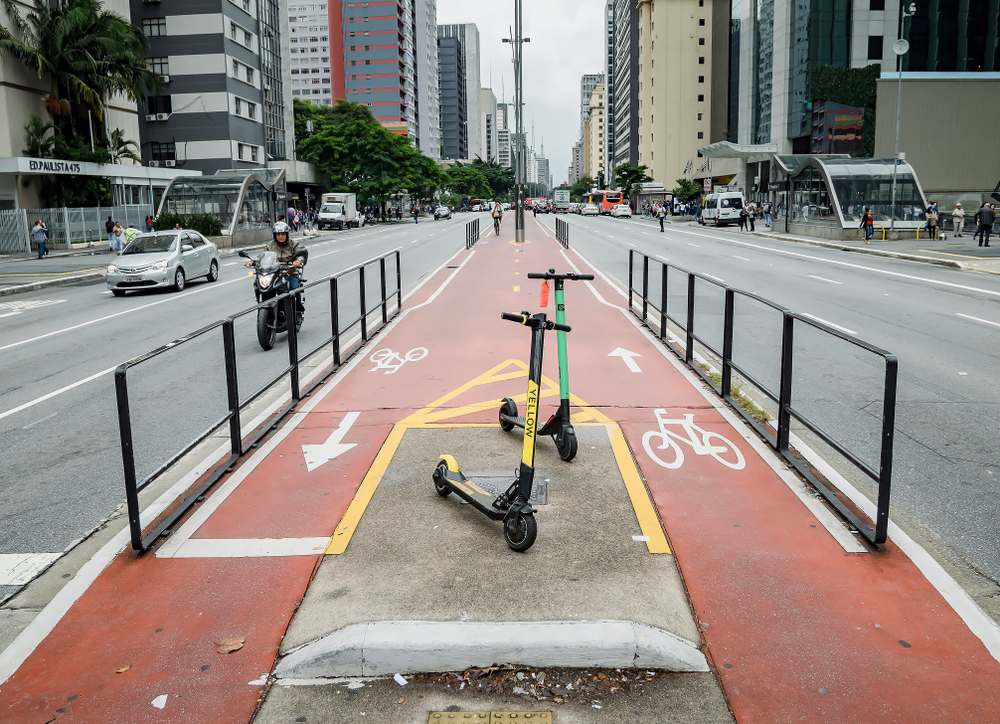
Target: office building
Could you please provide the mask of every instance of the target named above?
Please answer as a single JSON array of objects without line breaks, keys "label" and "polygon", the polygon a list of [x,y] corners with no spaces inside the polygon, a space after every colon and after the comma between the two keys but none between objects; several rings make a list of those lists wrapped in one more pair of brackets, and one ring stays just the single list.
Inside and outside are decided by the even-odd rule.
[{"label": "office building", "polygon": [[[288,35],[289,51],[287,63],[290,70],[291,95],[316,105],[329,106],[334,102],[331,81],[331,59],[329,30],[330,26],[328,0],[315,0],[303,1],[290,0],[288,7]],[[329,0],[330,4],[339,12],[338,0]]]},{"label": "office building", "polygon": [[638,54],[639,38],[638,4],[630,0],[608,0],[613,9],[613,60],[609,75],[614,80],[607,90],[609,119],[607,129],[610,148],[609,156],[613,167],[623,164],[638,165],[638,138],[639,72]]},{"label": "office building", "polygon": [[490,88],[482,88],[479,93],[480,121],[480,131],[481,135],[480,144],[482,152],[480,157],[485,161],[497,161],[498,153],[498,131],[496,119],[497,113],[497,104],[495,95]]},{"label": "office building", "polygon": [[606,183],[609,177],[608,169],[605,168],[605,130],[604,125],[605,87],[603,83],[597,83],[593,88],[589,104],[588,120],[586,124],[589,135],[587,142],[589,157],[586,167],[588,175],[596,179],[600,173],[603,172]]},{"label": "office building", "polygon": [[596,73],[594,74],[585,74],[581,76],[581,82],[580,131],[581,139],[584,135],[584,123],[590,118],[590,100],[594,88],[598,83],[603,84],[605,77],[603,73]]},{"label": "office building", "polygon": [[150,97],[140,111],[139,130],[143,162],[210,174],[223,169],[263,168],[269,160],[288,159],[293,142],[286,106],[289,102],[282,63],[282,35],[289,24],[278,0],[214,0],[198,3],[155,3],[131,0],[131,19],[149,39],[149,63],[167,80],[159,96]]},{"label": "office building", "polygon": [[438,38],[455,37],[461,41],[460,48],[465,76],[465,86],[464,90],[467,106],[466,120],[468,124],[467,134],[469,146],[467,158],[484,157],[484,153],[482,132],[480,128],[481,122],[480,95],[481,84],[480,77],[480,47],[479,32],[476,24],[457,24],[455,25],[441,25],[437,26]]},{"label": "office building", "polygon": [[[605,81],[605,158],[609,160],[609,168],[613,169],[615,129],[615,98],[614,94],[615,80],[615,7],[614,0],[607,0],[605,7],[605,67],[604,71]],[[609,188],[613,188],[613,173],[611,176]]]},{"label": "office building", "polygon": [[500,166],[508,168],[513,168],[513,156],[511,152],[511,132],[508,126],[508,119],[510,106],[505,103],[498,103],[497,108],[497,161]]},{"label": "office building", "polygon": [[437,37],[438,49],[440,119],[442,154],[443,159],[469,159],[469,154],[465,72],[460,38],[456,37]]},{"label": "office building", "polygon": [[567,182],[571,185],[585,175],[584,150],[584,142],[581,140],[575,143],[571,151],[571,164]]},{"label": "office building", "polygon": [[418,133],[416,146],[422,153],[435,160],[441,159],[441,144],[439,78],[437,48],[437,29],[436,0],[415,0],[416,15],[415,36],[415,74],[417,119]]}]

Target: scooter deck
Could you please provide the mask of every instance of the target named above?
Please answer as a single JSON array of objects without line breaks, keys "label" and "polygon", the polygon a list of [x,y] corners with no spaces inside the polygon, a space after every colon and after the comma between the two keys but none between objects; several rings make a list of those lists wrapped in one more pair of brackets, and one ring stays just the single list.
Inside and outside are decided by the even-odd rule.
[{"label": "scooter deck", "polygon": [[[538,430],[538,435],[543,436],[553,436],[558,434],[561,430],[563,423],[558,412],[551,416],[547,422]],[[525,427],[525,418],[522,416],[508,416],[501,413],[500,419],[522,429]]]},{"label": "scooter deck", "polygon": [[496,520],[502,520],[506,515],[506,510],[499,509],[493,505],[496,497],[475,483],[475,479],[466,478],[461,472],[455,473],[447,471],[443,477],[438,477],[435,472],[435,481],[440,483],[474,506],[490,518]]}]

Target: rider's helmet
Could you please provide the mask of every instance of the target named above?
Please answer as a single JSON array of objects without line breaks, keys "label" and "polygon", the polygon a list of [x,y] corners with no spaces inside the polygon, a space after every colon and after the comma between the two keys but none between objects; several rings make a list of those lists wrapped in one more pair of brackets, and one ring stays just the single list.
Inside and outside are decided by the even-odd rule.
[{"label": "rider's helmet", "polygon": [[[287,243],[290,238],[290,228],[284,221],[280,221],[275,223],[272,229],[272,236],[276,243]],[[279,241],[277,237],[278,234],[285,234],[285,241]]]}]

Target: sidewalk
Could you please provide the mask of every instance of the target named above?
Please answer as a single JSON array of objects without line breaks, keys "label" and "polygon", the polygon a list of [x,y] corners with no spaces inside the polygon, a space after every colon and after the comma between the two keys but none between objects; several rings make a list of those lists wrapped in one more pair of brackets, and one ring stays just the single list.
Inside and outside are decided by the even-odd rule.
[{"label": "sidewalk", "polygon": [[[947,577],[929,580],[892,536],[883,550],[871,549],[811,496],[762,443],[631,319],[616,288],[603,281],[566,284],[571,386],[581,451],[570,464],[559,460],[548,437],[538,441],[538,476],[548,484],[548,501],[538,506],[538,541],[523,555],[507,550],[497,524],[434,492],[431,475],[440,453],[454,453],[463,469],[508,472],[517,464],[520,433],[503,433],[495,422],[498,398],[510,395],[523,406],[528,336],[522,327],[500,320],[499,311],[537,310],[539,285],[525,274],[546,269],[591,271],[582,256],[562,250],[542,224],[528,220],[527,245],[514,245],[511,222],[453,258],[404,304],[405,314],[314,395],[231,473],[156,549],[139,558],[125,549],[66,605],[66,615],[42,614],[0,656],[0,719],[6,723],[49,721],[63,713],[81,722],[426,722],[432,711],[550,712],[560,721],[657,720],[704,722],[850,721],[997,721],[1000,630],[983,626]],[[649,447],[660,407],[674,420],[692,414],[694,429],[720,436],[705,452],[689,446],[667,467],[663,448]],[[555,339],[549,335],[541,395],[543,415],[558,399]],[[445,677],[419,675],[403,686],[392,679],[444,663]],[[370,361],[383,348],[401,356],[395,368]],[[634,351],[635,371],[611,352]],[[378,681],[332,677],[389,676]]]}]

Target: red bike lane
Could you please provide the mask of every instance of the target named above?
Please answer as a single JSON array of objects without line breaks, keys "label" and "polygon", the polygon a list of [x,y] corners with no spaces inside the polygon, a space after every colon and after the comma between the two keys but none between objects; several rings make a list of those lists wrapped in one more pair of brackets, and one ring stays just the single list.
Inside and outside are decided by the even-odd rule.
[{"label": "red bike lane", "polygon": [[[368,345],[346,369],[301,404],[300,411],[216,488],[158,549],[140,557],[124,550],[95,581],[0,689],[0,722],[63,720],[87,722],[249,722],[287,626],[332,535],[345,530],[342,546],[349,545],[352,509],[363,516],[365,487],[378,485],[379,460],[401,422],[416,419],[452,423],[496,424],[495,399],[524,391],[524,372],[507,361],[527,362],[529,339],[524,329],[500,319],[500,312],[537,311],[539,283],[525,278],[529,271],[587,269],[580,256],[562,249],[529,219],[527,245],[514,245],[509,220],[500,236],[486,234],[472,252],[462,252],[408,301],[404,318]],[[592,284],[566,283],[570,376],[576,422],[610,419],[620,425],[643,475],[688,590],[710,659],[739,722],[870,720],[881,721],[995,721],[1000,664],[915,566],[891,541],[881,550],[845,548],[761,452],[660,350],[652,339],[623,315],[621,294],[600,278]],[[549,336],[544,373],[558,380],[554,337]],[[224,655],[215,648],[226,637],[244,638],[242,649]],[[713,447],[696,445],[705,432],[717,432]],[[558,400],[550,395],[542,400],[543,418]],[[636,352],[631,365],[613,351]],[[472,383],[499,368],[483,385]]]}]

